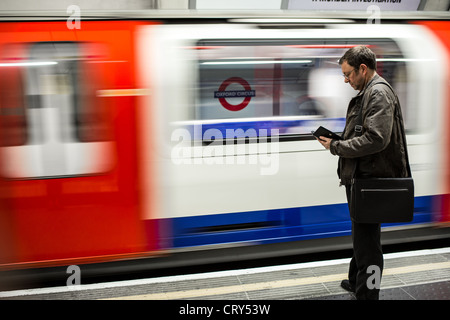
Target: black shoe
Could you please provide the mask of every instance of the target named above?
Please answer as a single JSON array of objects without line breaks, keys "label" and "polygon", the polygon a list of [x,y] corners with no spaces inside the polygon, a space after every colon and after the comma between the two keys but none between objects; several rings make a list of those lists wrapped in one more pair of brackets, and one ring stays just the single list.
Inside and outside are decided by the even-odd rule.
[{"label": "black shoe", "polygon": [[341,284],[340,285],[342,288],[350,292],[355,293],[355,287],[348,281],[350,280],[342,280]]}]

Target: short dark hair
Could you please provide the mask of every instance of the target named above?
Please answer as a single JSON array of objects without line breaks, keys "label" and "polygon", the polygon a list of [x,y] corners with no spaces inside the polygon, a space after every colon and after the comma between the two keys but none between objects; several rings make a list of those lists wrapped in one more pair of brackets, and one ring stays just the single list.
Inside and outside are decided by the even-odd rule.
[{"label": "short dark hair", "polygon": [[362,45],[353,47],[346,51],[344,55],[340,58],[339,62],[340,66],[345,61],[351,66],[358,70],[361,64],[365,64],[369,69],[376,70],[376,56],[374,52],[367,47]]}]

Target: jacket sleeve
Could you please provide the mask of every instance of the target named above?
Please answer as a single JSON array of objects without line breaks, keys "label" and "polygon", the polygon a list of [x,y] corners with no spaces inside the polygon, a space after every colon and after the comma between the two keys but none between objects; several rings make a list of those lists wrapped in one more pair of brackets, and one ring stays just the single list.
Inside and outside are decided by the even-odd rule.
[{"label": "jacket sleeve", "polygon": [[333,141],[330,148],[332,154],[345,158],[354,158],[361,157],[380,152],[387,147],[390,141],[394,117],[394,105],[393,101],[388,95],[386,91],[373,88],[369,94],[368,101],[363,110],[363,135],[346,140]]}]

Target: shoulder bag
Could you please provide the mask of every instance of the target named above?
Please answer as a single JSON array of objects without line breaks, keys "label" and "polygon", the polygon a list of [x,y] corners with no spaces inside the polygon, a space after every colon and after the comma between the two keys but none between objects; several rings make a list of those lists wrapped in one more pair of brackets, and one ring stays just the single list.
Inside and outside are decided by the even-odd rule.
[{"label": "shoulder bag", "polygon": [[[407,222],[412,221],[414,209],[414,184],[410,168],[404,129],[401,127],[407,167],[408,177],[402,178],[356,178],[356,166],[354,173],[351,186],[351,198],[350,213],[352,221],[359,223],[386,223]],[[358,124],[355,128],[357,134],[362,135],[362,107],[361,105],[358,117]],[[402,119],[401,111],[399,102],[397,97],[395,113]],[[387,85],[393,91],[389,84],[380,82]]]}]

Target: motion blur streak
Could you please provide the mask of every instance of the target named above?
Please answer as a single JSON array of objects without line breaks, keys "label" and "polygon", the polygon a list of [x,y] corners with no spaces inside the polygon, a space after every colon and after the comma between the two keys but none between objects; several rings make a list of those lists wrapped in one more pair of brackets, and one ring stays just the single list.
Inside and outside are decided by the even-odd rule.
[{"label": "motion blur streak", "polygon": [[[407,129],[407,137],[416,191],[414,220],[410,223],[382,226],[392,243],[449,236],[450,208],[449,74],[450,24],[447,20],[425,21],[398,20],[398,24],[368,25],[358,20],[348,24],[327,22],[319,28],[303,25],[283,27],[228,23],[223,20],[169,19],[82,19],[80,29],[68,29],[65,21],[40,21],[39,17],[26,22],[9,16],[0,21],[0,270],[25,269],[123,260],[208,249],[247,247],[255,252],[268,244],[282,244],[296,252],[311,251],[313,242],[326,249],[351,235],[351,225],[344,190],[339,187],[336,175],[337,159],[324,151],[310,133],[321,125],[337,132],[343,131],[348,100],[357,93],[346,85],[337,61],[349,47],[363,44],[371,47],[378,57],[377,71],[393,85],[400,98]],[[277,253],[266,249],[265,256]]]}]

